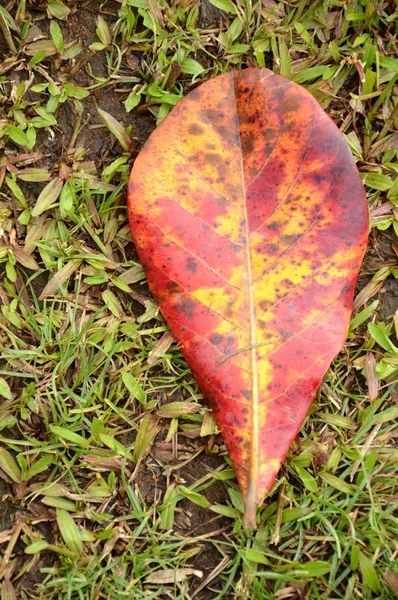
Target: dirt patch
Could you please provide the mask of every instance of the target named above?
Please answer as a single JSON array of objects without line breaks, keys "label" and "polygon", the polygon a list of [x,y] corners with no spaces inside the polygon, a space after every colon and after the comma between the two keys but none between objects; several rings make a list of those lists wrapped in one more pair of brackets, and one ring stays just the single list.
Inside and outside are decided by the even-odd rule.
[{"label": "dirt patch", "polygon": [[[91,129],[91,127],[102,123],[96,109],[96,105],[110,114],[126,127],[130,125],[132,129],[132,137],[138,151],[155,127],[155,118],[148,112],[133,112],[127,113],[121,101],[121,95],[115,92],[115,85],[111,81],[109,86],[93,90],[91,95],[83,101],[87,123],[86,128],[82,133],[85,148],[90,147],[89,158],[94,159],[102,156],[105,148],[109,148],[112,142],[111,134],[105,129]],[[63,27],[63,33],[68,41],[78,41],[83,49],[83,53],[77,57],[76,61],[83,64],[80,69],[73,68],[74,74],[68,80],[78,86],[85,87],[94,86],[100,80],[109,77],[110,72],[105,62],[103,53],[91,53],[88,48],[93,42],[98,41],[96,33],[96,18],[98,14],[98,8],[95,2],[91,2],[79,9]],[[76,117],[66,110],[62,116],[61,124],[67,125],[74,122]],[[93,77],[86,71],[85,62],[89,58],[90,69]],[[119,150],[115,149],[115,155],[119,154]]]},{"label": "dirt patch", "polygon": [[[369,244],[358,279],[358,291],[360,291],[371,279],[375,273],[386,267],[391,267],[396,268],[397,260],[397,248],[396,237],[392,227],[384,231],[373,229],[369,240]],[[384,281],[378,293],[377,297],[380,301],[379,305],[377,309],[379,321],[389,321],[398,309],[398,281],[393,275],[389,275]]]}]

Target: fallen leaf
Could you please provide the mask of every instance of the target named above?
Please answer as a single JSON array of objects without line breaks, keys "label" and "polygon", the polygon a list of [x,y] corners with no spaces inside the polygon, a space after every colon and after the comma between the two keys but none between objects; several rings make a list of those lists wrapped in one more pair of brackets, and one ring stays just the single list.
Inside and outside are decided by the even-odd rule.
[{"label": "fallen leaf", "polygon": [[368,210],[364,189],[349,148],[340,132],[309,92],[298,85],[266,69],[250,69],[227,73],[199,86],[181,101],[150,137],[135,162],[130,181],[128,201],[131,231],[152,292],[214,414],[232,459],[243,496],[245,508],[244,526],[255,527],[256,509],[270,489],[287,452],[303,422],[326,370],[345,342],[350,319],[354,287],[368,236]]}]

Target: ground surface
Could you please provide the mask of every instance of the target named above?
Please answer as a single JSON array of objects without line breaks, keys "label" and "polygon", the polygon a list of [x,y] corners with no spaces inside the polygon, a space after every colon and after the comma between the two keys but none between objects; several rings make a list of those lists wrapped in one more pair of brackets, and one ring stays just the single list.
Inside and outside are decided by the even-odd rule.
[{"label": "ground surface", "polygon": [[[0,9],[0,356],[0,490],[1,598],[44,598],[303,599],[395,598],[398,594],[397,392],[398,354],[396,337],[398,224],[397,12],[395,2],[364,1],[232,3],[228,0],[200,4],[193,0],[157,1],[149,0],[87,1],[3,0]],[[141,145],[178,99],[201,81],[226,70],[262,65],[306,85],[345,134],[365,182],[372,219],[369,247],[359,279],[351,332],[345,348],[328,371],[316,402],[260,514],[260,528],[252,535],[241,529],[241,501],[228,456],[195,382],[150,298],[126,223],[125,190],[130,168]]]}]

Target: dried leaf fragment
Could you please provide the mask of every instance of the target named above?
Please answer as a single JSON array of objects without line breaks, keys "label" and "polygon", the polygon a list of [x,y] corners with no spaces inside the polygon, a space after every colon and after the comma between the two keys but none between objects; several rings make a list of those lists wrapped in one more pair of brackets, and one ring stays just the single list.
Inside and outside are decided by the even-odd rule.
[{"label": "dried leaf fragment", "polygon": [[395,593],[398,599],[398,573],[387,568],[384,574],[384,577],[387,582],[389,586]]},{"label": "dried leaf fragment", "polygon": [[373,401],[377,399],[378,395],[379,382],[377,372],[377,363],[373,353],[367,351],[365,361],[365,369],[368,382],[368,388],[369,398]]},{"label": "dried leaf fragment", "polygon": [[145,583],[158,584],[162,584],[179,583],[186,580],[193,575],[197,577],[202,578],[203,576],[203,572],[192,568],[181,568],[177,569],[167,569],[156,571],[152,573],[145,578]]}]

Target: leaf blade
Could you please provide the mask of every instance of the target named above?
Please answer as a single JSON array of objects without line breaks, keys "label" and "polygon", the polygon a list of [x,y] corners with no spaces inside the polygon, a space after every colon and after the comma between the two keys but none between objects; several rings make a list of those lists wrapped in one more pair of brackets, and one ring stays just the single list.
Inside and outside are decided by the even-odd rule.
[{"label": "leaf blade", "polygon": [[294,83],[265,69],[250,69],[224,75],[202,85],[180,102],[152,135],[135,162],[129,185],[129,216],[133,237],[153,294],[200,387],[210,403],[232,459],[245,502],[245,526],[255,526],[256,507],[269,490],[283,460],[306,415],[325,371],[344,343],[348,329],[354,285],[366,245],[368,229],[367,204],[363,186],[345,139],[309,93]]},{"label": "leaf blade", "polygon": [[101,119],[110,132],[116,137],[124,150],[128,152],[132,150],[132,143],[130,138],[122,124],[115,119],[112,115],[105,111],[99,108],[97,108],[98,113]]}]

